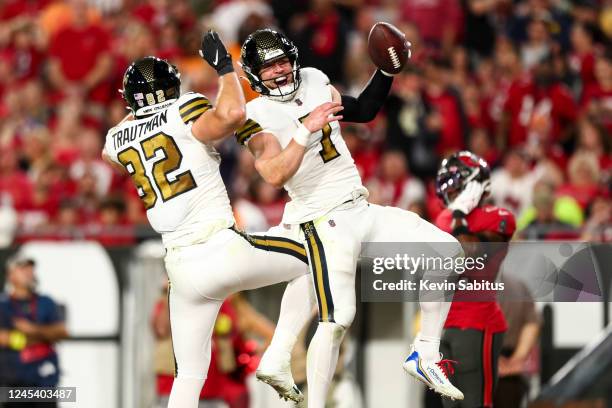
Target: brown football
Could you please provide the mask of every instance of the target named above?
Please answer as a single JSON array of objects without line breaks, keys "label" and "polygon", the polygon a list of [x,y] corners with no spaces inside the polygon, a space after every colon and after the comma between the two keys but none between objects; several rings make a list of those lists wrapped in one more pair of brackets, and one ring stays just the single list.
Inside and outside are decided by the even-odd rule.
[{"label": "brown football", "polygon": [[399,73],[405,65],[409,57],[409,47],[404,34],[397,28],[391,24],[384,22],[378,22],[372,28],[368,37],[368,51],[371,59],[376,66],[386,72],[392,74]]}]

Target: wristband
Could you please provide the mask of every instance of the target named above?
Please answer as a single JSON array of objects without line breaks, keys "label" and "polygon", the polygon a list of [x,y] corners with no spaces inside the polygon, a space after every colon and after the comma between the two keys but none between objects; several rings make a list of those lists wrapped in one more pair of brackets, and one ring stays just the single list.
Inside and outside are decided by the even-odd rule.
[{"label": "wristband", "polygon": [[294,141],[305,148],[308,144],[311,133],[304,125],[300,123],[296,132],[293,137]]},{"label": "wristband", "polygon": [[227,62],[224,66],[217,67],[217,72],[218,76],[220,76],[225,75],[225,74],[234,72],[233,62],[232,61],[230,57],[228,64]]}]

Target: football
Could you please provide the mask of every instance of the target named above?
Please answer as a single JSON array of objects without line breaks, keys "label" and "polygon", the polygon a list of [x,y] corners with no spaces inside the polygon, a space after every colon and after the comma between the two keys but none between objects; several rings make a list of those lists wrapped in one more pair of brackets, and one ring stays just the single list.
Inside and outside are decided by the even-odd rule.
[{"label": "football", "polygon": [[368,38],[368,51],[371,59],[376,66],[387,73],[392,74],[397,74],[403,69],[410,55],[410,48],[404,34],[397,28],[391,24],[384,22],[377,22],[371,29]]}]

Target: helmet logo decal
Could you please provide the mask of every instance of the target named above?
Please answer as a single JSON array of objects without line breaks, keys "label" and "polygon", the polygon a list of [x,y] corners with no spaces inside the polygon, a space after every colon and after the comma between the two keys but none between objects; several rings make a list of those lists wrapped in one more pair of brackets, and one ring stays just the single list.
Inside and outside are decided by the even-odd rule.
[{"label": "helmet logo decal", "polygon": [[264,61],[268,61],[285,54],[283,50],[279,48],[280,49],[274,49],[266,50],[264,54]]}]

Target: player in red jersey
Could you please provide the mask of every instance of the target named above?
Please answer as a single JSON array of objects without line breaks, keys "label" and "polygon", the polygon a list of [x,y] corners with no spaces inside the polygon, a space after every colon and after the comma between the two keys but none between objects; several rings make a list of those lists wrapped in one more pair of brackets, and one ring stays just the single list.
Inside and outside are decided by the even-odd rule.
[{"label": "player in red jersey", "polygon": [[608,132],[612,133],[612,47],[609,47],[597,56],[595,64],[595,72],[596,82],[591,83],[584,89],[582,101],[581,102],[583,114],[587,114],[597,119],[605,127]]},{"label": "player in red jersey", "polygon": [[[463,151],[454,154],[443,161],[437,175],[437,194],[444,201],[446,208],[438,216],[435,224],[441,229],[451,233],[463,244],[466,255],[474,258],[487,254],[484,268],[465,271],[462,278],[473,284],[489,282],[492,290],[472,291],[462,291],[460,285],[456,292],[446,321],[440,349],[446,358],[460,361],[451,380],[465,393],[464,401],[443,401],[444,407],[461,407],[469,408],[492,407],[493,392],[497,377],[497,362],[502,346],[503,334],[507,328],[505,319],[496,299],[495,281],[499,266],[507,253],[507,244],[515,230],[515,219],[510,211],[483,203],[490,191],[489,166],[483,159],[468,151]],[[494,244],[478,245],[485,242]]]}]

